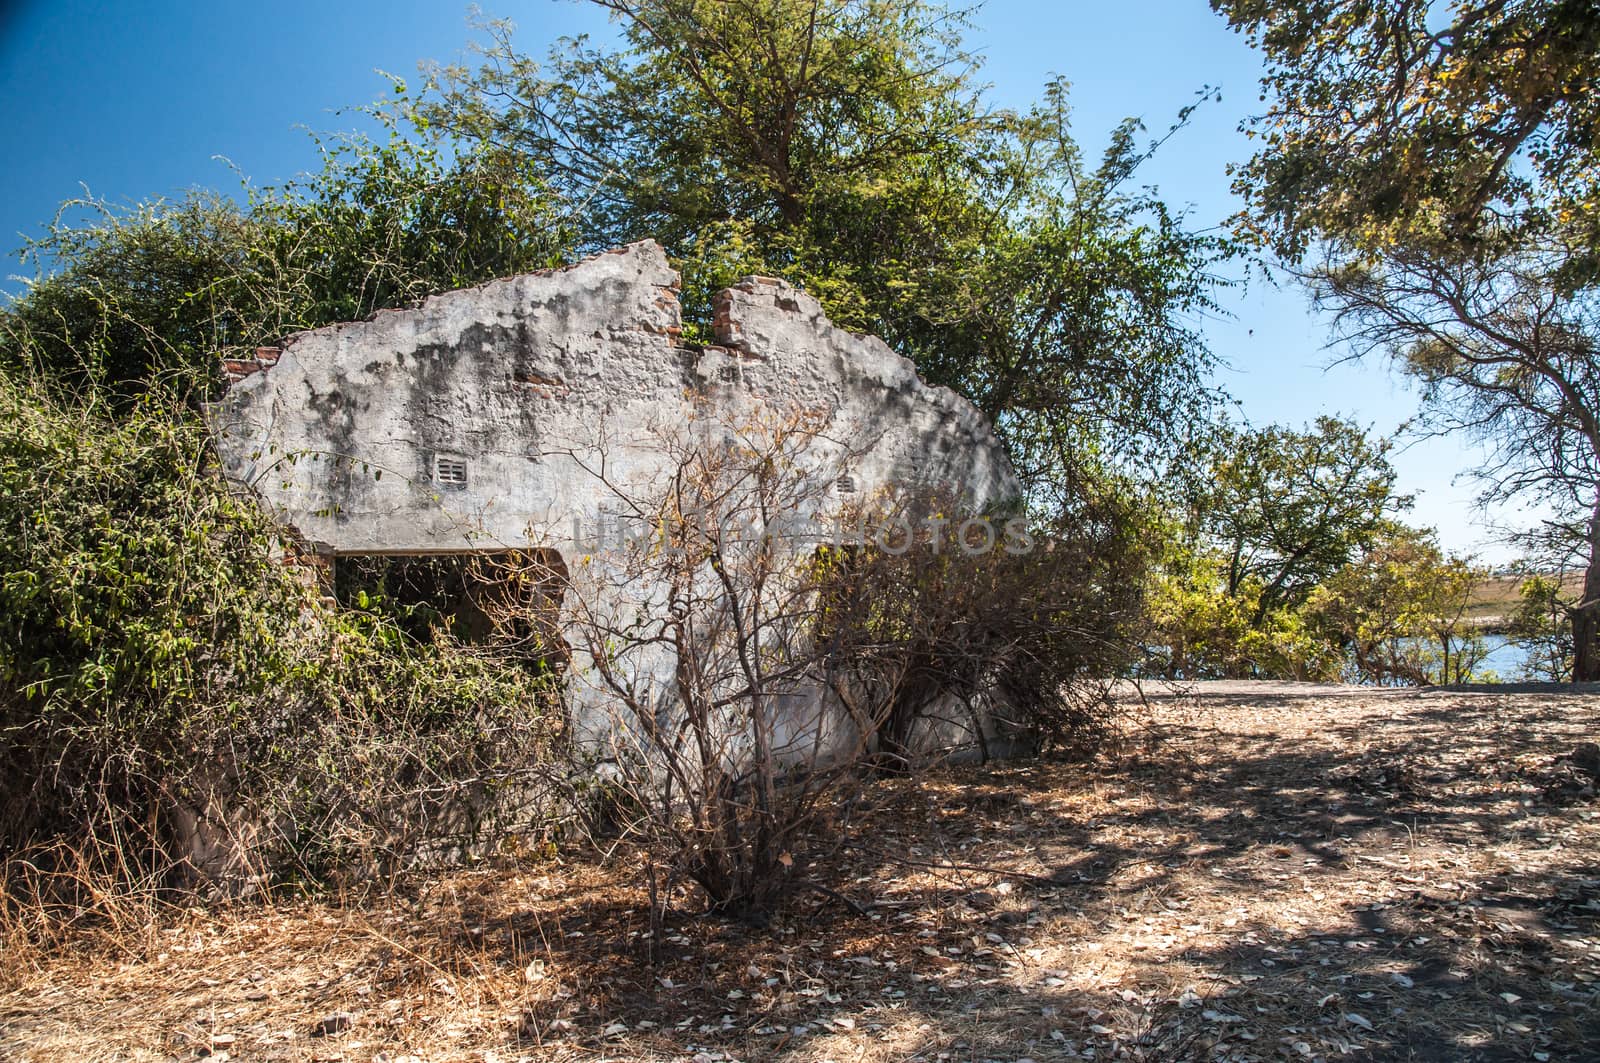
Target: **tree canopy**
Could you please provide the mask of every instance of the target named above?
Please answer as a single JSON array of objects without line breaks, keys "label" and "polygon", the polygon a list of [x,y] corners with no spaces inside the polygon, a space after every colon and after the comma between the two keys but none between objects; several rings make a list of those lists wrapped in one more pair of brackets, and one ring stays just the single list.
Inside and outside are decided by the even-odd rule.
[{"label": "tree canopy", "polygon": [[[1350,628],[1325,623],[1316,602],[1327,600],[1330,588],[1341,588],[1338,601],[1345,601],[1372,582],[1362,560],[1398,534],[1422,535],[1396,525],[1395,518],[1411,506],[1411,497],[1394,493],[1396,474],[1388,459],[1393,442],[1371,436],[1352,421],[1325,416],[1306,426],[1221,427],[1156,579],[1152,605],[1159,667],[1173,676],[1336,678],[1347,670],[1365,680],[1389,680],[1393,675],[1369,667]],[[1403,575],[1407,592],[1434,584],[1423,555],[1412,551]],[[1417,635],[1415,618],[1431,615],[1432,604],[1404,596],[1406,636]],[[1392,609],[1376,626],[1385,633],[1397,630]],[[1373,611],[1364,602],[1352,611],[1365,621]]]},{"label": "tree canopy", "polygon": [[1345,565],[1376,536],[1391,514],[1410,507],[1410,497],[1394,495],[1395,474],[1386,457],[1393,445],[1387,440],[1373,440],[1355,423],[1325,416],[1301,432],[1281,426],[1227,431],[1205,482],[1209,485],[1196,514],[1203,533],[1226,558],[1226,593],[1235,597],[1247,581],[1259,582],[1255,620],[1281,606],[1302,604],[1314,587]]},{"label": "tree canopy", "polygon": [[490,150],[459,150],[440,140],[417,140],[391,124],[386,141],[349,137],[319,140],[323,169],[281,185],[247,189],[243,203],[206,191],[118,210],[97,201],[73,201],[23,254],[41,273],[0,315],[0,366],[69,388],[97,387],[126,398],[158,384],[205,389],[230,351],[273,342],[294,331],[355,319],[438,292],[558,262],[565,242],[542,183],[519,157]]},{"label": "tree canopy", "polygon": [[1267,3],[1262,0],[1213,0],[1213,5],[1263,50],[1268,64],[1263,86],[1268,110],[1250,126],[1264,144],[1237,172],[1236,188],[1251,201],[1244,228],[1312,286],[1356,358],[1376,351],[1421,385],[1425,427],[1482,441],[1491,456],[1480,472],[1486,502],[1515,498],[1548,504],[1556,517],[1528,534],[1554,560],[1578,559],[1588,573],[1584,591],[1569,607],[1574,630],[1576,679],[1600,679],[1600,224],[1600,164],[1594,130],[1600,115],[1600,19],[1592,4],[1565,0],[1460,0],[1451,4],[1391,0]]},{"label": "tree canopy", "polygon": [[1594,126],[1600,119],[1600,20],[1587,0],[1342,0],[1284,3],[1267,0],[1213,0],[1213,6],[1264,51],[1269,64],[1263,84],[1271,109],[1252,125],[1263,147],[1237,170],[1238,188],[1254,204],[1261,234],[1292,259],[1329,236],[1373,248],[1428,239],[1454,245],[1497,244],[1510,231],[1568,229],[1588,246],[1570,265],[1573,283],[1592,273],[1599,222],[1591,213],[1600,193],[1600,173],[1594,169]]},{"label": "tree canopy", "polygon": [[1102,160],[1087,163],[1068,132],[1067,85],[1053,82],[1035,107],[1021,113],[992,108],[984,101],[978,60],[961,44],[966,17],[922,0],[595,0],[621,23],[621,44],[612,50],[567,40],[542,65],[517,50],[509,25],[495,23],[479,66],[439,68],[409,105],[430,126],[525,158],[548,178],[575,220],[579,246],[594,249],[648,236],[660,240],[683,270],[689,337],[704,339],[711,293],[745,273],[782,275],[816,295],[836,324],[877,333],[912,359],[930,381],[960,390],[997,422],[1025,474],[1046,494],[1088,466],[1152,469],[1183,453],[1193,428],[1208,421],[1210,356],[1195,325],[1211,306],[1223,240],[1193,232],[1150,191],[1129,189],[1128,179],[1148,152],[1135,121],[1118,127]]}]

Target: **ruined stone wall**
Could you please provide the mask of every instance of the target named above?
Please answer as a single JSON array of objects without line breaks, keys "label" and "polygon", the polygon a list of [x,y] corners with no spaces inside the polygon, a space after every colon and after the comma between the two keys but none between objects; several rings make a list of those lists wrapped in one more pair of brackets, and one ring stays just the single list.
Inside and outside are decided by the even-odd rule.
[{"label": "ruined stone wall", "polygon": [[[1019,489],[1002,449],[979,411],[948,389],[931,387],[883,341],[833,327],[813,298],[776,279],[749,278],[717,296],[714,345],[695,349],[681,344],[677,278],[659,245],[643,241],[557,271],[514,277],[430,298],[418,307],[294,335],[251,361],[229,363],[232,386],[209,413],[227,475],[250,487],[315,550],[328,555],[464,552],[539,545],[572,556],[614,538],[619,498],[648,491],[672,470],[663,441],[714,412],[730,423],[757,410],[822,414],[827,424],[800,459],[840,507],[888,488],[910,493],[932,488],[978,509],[1016,497]],[[825,691],[797,690],[782,729],[793,747],[819,748],[816,737],[837,723]],[[607,696],[577,653],[570,694],[579,730],[602,731]],[[584,606],[659,614],[663,588],[613,578],[593,581],[613,599]],[[643,684],[670,689],[674,661],[658,648],[641,647],[617,663]]]},{"label": "ruined stone wall", "polygon": [[210,414],[228,476],[249,485],[314,548],[336,554],[449,552],[522,545],[534,535],[549,545],[593,540],[603,532],[613,492],[592,473],[603,452],[611,478],[648,478],[661,464],[660,430],[684,422],[697,402],[733,409],[753,402],[830,412],[838,451],[817,450],[817,462],[839,461],[844,487],[867,493],[884,486],[937,485],[981,507],[1017,492],[1004,454],[982,416],[958,395],[923,383],[911,363],[877,339],[834,328],[814,299],[778,280],[750,278],[718,296],[715,347],[682,347],[676,274],[659,245],[643,241],[557,271],[514,277],[429,298],[419,307],[297,334],[252,361],[230,363],[233,384]]}]

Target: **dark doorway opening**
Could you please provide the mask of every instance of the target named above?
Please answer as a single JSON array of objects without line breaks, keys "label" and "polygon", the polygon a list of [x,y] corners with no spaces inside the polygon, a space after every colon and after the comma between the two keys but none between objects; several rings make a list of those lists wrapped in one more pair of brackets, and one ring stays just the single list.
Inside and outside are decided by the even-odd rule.
[{"label": "dark doorway opening", "polygon": [[566,646],[559,633],[560,608],[567,581],[567,569],[558,551],[543,548],[504,551],[423,555],[354,554],[337,557],[333,578],[334,596],[342,607],[385,615],[409,636],[425,641],[447,638],[463,644],[489,648],[508,657],[554,665],[565,659]]}]

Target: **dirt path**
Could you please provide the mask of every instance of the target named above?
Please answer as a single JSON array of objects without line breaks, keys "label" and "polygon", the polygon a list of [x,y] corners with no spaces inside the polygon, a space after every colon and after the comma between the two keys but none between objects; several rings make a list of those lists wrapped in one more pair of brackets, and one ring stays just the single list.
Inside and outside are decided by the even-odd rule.
[{"label": "dirt path", "polygon": [[1095,765],[1026,764],[952,772],[921,788],[889,787],[846,858],[841,889],[871,910],[866,920],[817,897],[764,930],[684,917],[651,941],[636,869],[555,862],[450,876],[369,907],[321,903],[188,917],[126,937],[123,956],[55,960],[0,998],[0,1059],[186,1059],[449,1060],[963,1060],[1600,1059],[1600,809],[1579,770],[1556,756],[1600,735],[1600,696],[1232,685],[1152,698],[1144,725],[1114,761]]}]

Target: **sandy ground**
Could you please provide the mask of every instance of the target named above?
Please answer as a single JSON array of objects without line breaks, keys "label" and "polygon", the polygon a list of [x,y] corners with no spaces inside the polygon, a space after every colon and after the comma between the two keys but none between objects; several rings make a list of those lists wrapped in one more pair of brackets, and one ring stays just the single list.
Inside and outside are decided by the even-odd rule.
[{"label": "sandy ground", "polygon": [[919,787],[887,783],[838,864],[838,888],[867,910],[866,917],[815,893],[761,930],[681,913],[652,937],[636,862],[555,859],[422,881],[381,899],[185,912],[96,948],[17,969],[0,1001],[0,1058],[22,1060],[308,1059],[329,1061],[804,1060],[1563,1060],[1600,1059],[1600,806],[1566,753],[1598,735],[1600,696],[1579,692],[1521,694],[1233,684],[1153,694],[1120,751],[1092,765],[1029,763],[952,770]]}]

